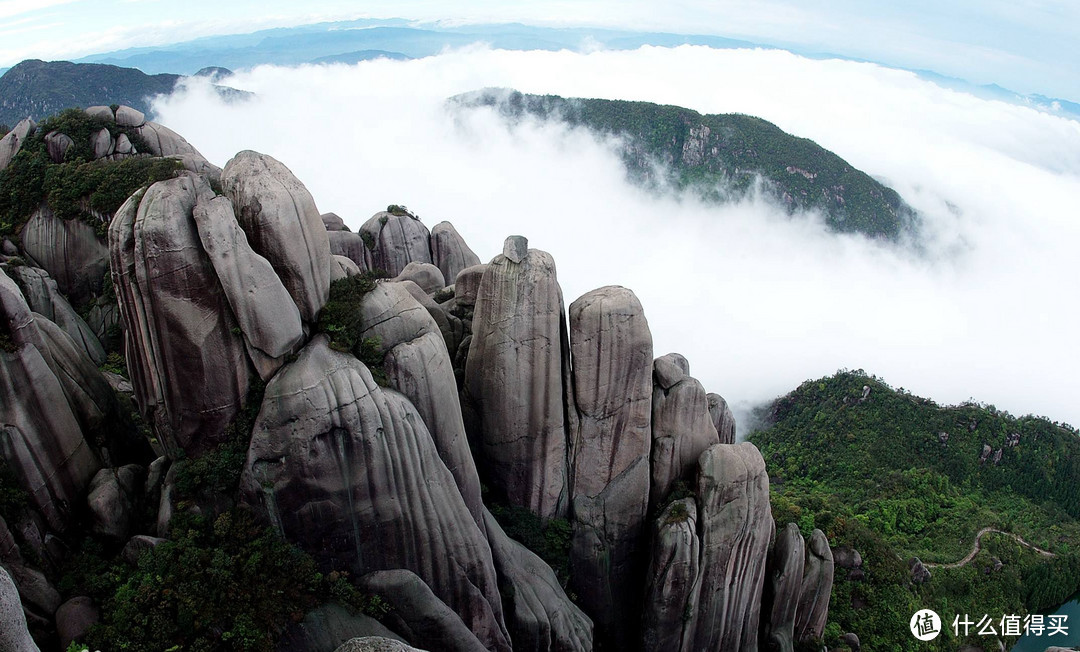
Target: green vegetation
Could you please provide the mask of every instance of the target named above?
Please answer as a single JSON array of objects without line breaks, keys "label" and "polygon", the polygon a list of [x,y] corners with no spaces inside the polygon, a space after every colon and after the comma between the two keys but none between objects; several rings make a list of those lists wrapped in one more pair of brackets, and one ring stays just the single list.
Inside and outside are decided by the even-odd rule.
[{"label": "green vegetation", "polygon": [[[386,211],[392,215],[397,216],[402,216],[413,217],[414,219],[418,219],[418,217],[403,205],[392,204],[387,207]],[[382,223],[385,224],[385,218],[382,218]]]},{"label": "green vegetation", "polygon": [[703,115],[681,107],[640,102],[529,95],[513,92],[507,95],[491,92],[457,97],[456,102],[494,106],[513,119],[526,115],[562,120],[572,126],[586,127],[603,135],[624,139],[623,160],[631,180],[656,190],[665,187],[693,191],[707,201],[717,202],[740,198],[754,191],[758,178],[764,182],[764,190],[792,212],[796,210],[820,211],[831,228],[840,232],[857,232],[873,237],[894,238],[914,224],[915,214],[895,192],[809,139],[794,137],[766,120],[742,114]]},{"label": "green vegetation", "polygon": [[385,353],[378,338],[363,338],[362,334],[364,330],[359,305],[365,295],[375,288],[376,280],[380,277],[377,273],[363,272],[363,273],[335,281],[331,284],[330,295],[320,314],[317,329],[330,337],[330,347],[336,350],[351,353],[368,367],[377,383],[384,386],[389,382],[381,366]]},{"label": "green vegetation", "polygon": [[493,515],[508,536],[522,544],[541,558],[554,570],[561,584],[565,588],[569,578],[569,569],[572,528],[568,520],[561,518],[555,518],[545,521],[528,509],[517,506],[508,506],[490,501],[485,497],[485,501]]},{"label": "green vegetation", "polygon": [[14,521],[20,517],[25,509],[29,504],[29,494],[24,490],[7,461],[0,456],[0,517],[11,526]]},{"label": "green vegetation", "polygon": [[[71,109],[43,121],[23,146],[7,168],[0,172],[0,235],[15,234],[44,200],[57,216],[66,219],[81,219],[94,226],[103,236],[109,225],[101,216],[110,216],[138,188],[175,176],[183,167],[177,159],[139,156],[117,160],[93,160],[90,135],[105,127],[115,137],[126,135],[139,152],[145,152],[149,149],[135,130],[91,117],[80,109]],[[75,142],[68,150],[62,163],[54,163],[48,156],[45,136],[52,131],[59,131],[69,136]]]},{"label": "green vegetation", "polygon": [[128,374],[125,358],[119,352],[113,351],[108,353],[106,361],[99,367],[100,371],[114,373],[127,378]]},{"label": "green vegetation", "polygon": [[[851,546],[863,555],[865,579],[851,579],[847,570],[837,568],[825,643],[834,646],[842,632],[856,631],[866,650],[953,650],[963,642],[948,634],[924,645],[909,635],[908,620],[919,608],[934,608],[950,626],[957,614],[1002,616],[1040,611],[1057,606],[1080,587],[1080,438],[1073,427],[1033,417],[1016,418],[991,406],[970,403],[946,408],[888,385],[859,371],[807,382],[772,404],[763,416],[770,425],[750,437],[763,453],[773,481],[771,497],[778,528],[794,521],[806,535],[815,527],[825,531],[833,547]],[[986,534],[981,551],[968,565],[956,569],[931,567],[931,581],[913,586],[906,560],[915,557],[930,563],[957,562],[971,552],[977,532],[986,526],[1004,530],[1057,555],[1050,560],[1004,535]],[[992,453],[980,461],[986,443]]]}]

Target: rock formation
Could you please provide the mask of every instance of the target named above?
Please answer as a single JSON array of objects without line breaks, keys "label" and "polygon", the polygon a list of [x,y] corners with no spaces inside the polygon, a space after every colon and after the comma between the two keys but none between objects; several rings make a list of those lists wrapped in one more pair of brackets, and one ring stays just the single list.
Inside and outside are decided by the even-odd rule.
[{"label": "rock formation", "polygon": [[710,392],[707,396],[708,408],[714,426],[717,431],[720,443],[729,444],[735,443],[736,439],[736,424],[734,416],[725,399],[720,395]]},{"label": "rock formation", "polygon": [[570,338],[573,366],[574,405],[576,414],[572,436],[571,481],[574,532],[571,559],[575,589],[584,608],[594,617],[600,636],[610,641],[614,649],[628,649],[639,637],[638,629],[624,620],[623,614],[635,612],[642,600],[642,533],[648,508],[652,397],[652,336],[637,296],[625,288],[609,286],[585,294],[570,306]]},{"label": "rock formation", "polygon": [[654,508],[663,502],[679,482],[692,484],[699,456],[711,446],[720,442],[709,409],[707,395],[700,383],[689,375],[689,364],[683,356],[673,353],[656,359],[654,363],[654,385],[652,403],[652,436],[650,505]]},{"label": "rock formation", "polygon": [[796,524],[788,523],[786,527],[778,533],[769,561],[766,584],[766,599],[764,605],[768,611],[764,614],[767,618],[764,629],[765,639],[764,643],[765,649],[777,652],[793,652],[795,640],[795,620],[801,594],[805,560],[804,554],[804,540]]},{"label": "rock formation", "polygon": [[39,652],[39,648],[30,636],[25,619],[17,590],[10,576],[3,566],[0,566],[0,649],[10,652]]},{"label": "rock formation", "polygon": [[430,231],[430,243],[431,255],[434,263],[441,271],[447,282],[452,282],[463,269],[480,264],[480,259],[468,246],[452,224],[444,221],[437,224]]},{"label": "rock formation", "polygon": [[420,220],[410,214],[393,214],[389,212],[378,212],[360,227],[359,233],[366,245],[364,252],[366,269],[382,270],[392,277],[401,273],[409,262],[432,263],[430,244],[430,233]]},{"label": "rock formation", "polygon": [[551,255],[530,248],[518,263],[505,255],[496,256],[486,269],[478,291],[472,326],[473,334],[465,374],[465,388],[480,417],[479,458],[494,492],[512,504],[526,507],[544,519],[566,515],[568,507],[567,408],[569,355],[562,296]]},{"label": "rock formation", "polygon": [[297,361],[286,366],[267,384],[263,405],[255,425],[242,480],[245,501],[258,506],[285,538],[358,576],[377,570],[409,569],[421,578],[442,601],[454,610],[489,650],[509,649],[490,548],[457,489],[455,479],[442,461],[421,416],[403,395],[377,386],[366,367],[352,356],[329,349],[327,337],[318,335],[302,350]]},{"label": "rock formation", "polygon": [[799,640],[820,639],[824,631],[834,576],[834,562],[827,538],[820,530],[815,529],[806,547],[806,557],[795,626],[795,631]]}]

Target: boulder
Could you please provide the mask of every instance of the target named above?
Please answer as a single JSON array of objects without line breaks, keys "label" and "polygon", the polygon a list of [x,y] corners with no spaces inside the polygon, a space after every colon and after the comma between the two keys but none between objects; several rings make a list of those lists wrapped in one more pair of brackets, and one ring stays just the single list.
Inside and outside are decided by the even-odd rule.
[{"label": "boulder", "polygon": [[708,409],[719,438],[719,443],[728,444],[734,444],[736,440],[736,424],[734,416],[725,399],[720,395],[713,393],[707,394]]},{"label": "boulder", "polygon": [[432,437],[441,459],[453,475],[462,498],[477,524],[482,526],[480,483],[466,434],[451,361],[442,334],[433,318],[410,293],[405,283],[379,283],[373,290],[365,295],[360,304],[362,323],[371,325],[362,332],[362,337],[377,337],[384,355],[382,366],[392,387],[406,396],[419,413]]},{"label": "boulder", "polygon": [[431,294],[446,286],[443,274],[438,267],[429,263],[422,263],[413,261],[408,263],[392,281],[412,281],[427,293]]},{"label": "boulder", "polygon": [[521,263],[515,263],[505,256],[496,256],[485,272],[478,293],[472,325],[473,335],[465,371],[465,392],[480,417],[477,454],[481,471],[497,498],[528,509],[544,519],[566,516],[568,509],[567,414],[570,405],[569,350],[562,295],[552,257],[546,252],[531,249]]},{"label": "boulder", "polygon": [[54,163],[60,163],[64,162],[68,150],[74,145],[74,141],[68,136],[58,131],[52,131],[45,136],[47,154]]},{"label": "boulder", "polygon": [[528,241],[526,237],[518,235],[514,235],[506,238],[504,242],[503,255],[513,263],[521,263],[526,257],[528,253]]},{"label": "boulder", "polygon": [[229,161],[222,173],[221,184],[225,194],[232,202],[236,216],[254,251],[267,259],[296,304],[304,321],[312,324],[328,297],[331,269],[336,264],[333,260],[326,231],[313,199],[301,182],[281,163],[269,156],[245,150]]},{"label": "boulder", "polygon": [[[116,398],[109,384],[95,364],[68,334],[51,321],[34,312],[35,325],[47,350],[46,361],[61,384],[67,401],[85,433],[93,432],[103,425],[116,412]],[[106,436],[107,443],[111,443],[109,434],[122,434],[114,426]]]},{"label": "boulder", "polygon": [[353,638],[334,650],[334,652],[425,652],[398,641],[384,637],[369,637]]},{"label": "boulder", "polygon": [[36,129],[36,123],[29,118],[22,120],[9,132],[2,138],[0,138],[0,171],[7,167],[29,137]]},{"label": "boulder", "polygon": [[698,513],[696,503],[690,497],[671,502],[654,521],[650,564],[646,576],[647,581],[642,622],[644,652],[691,652],[696,622],[695,617],[697,607],[696,584],[700,571],[700,542],[697,532]]},{"label": "boulder", "polygon": [[79,641],[84,639],[91,627],[99,621],[99,612],[90,597],[84,596],[78,596],[70,599],[62,604],[57,610],[55,616],[56,627],[61,649],[66,650],[72,641]]},{"label": "boulder", "polygon": [[93,152],[93,157],[95,160],[107,157],[111,155],[115,152],[115,142],[108,129],[102,128],[90,135],[90,146]]},{"label": "boulder", "polygon": [[832,554],[835,567],[839,567],[847,569],[854,569],[862,566],[862,558],[859,552],[849,547],[832,548]]},{"label": "boulder", "polygon": [[361,270],[357,264],[351,259],[344,256],[334,255],[333,258],[340,269],[341,275],[337,278],[345,278],[361,274]]},{"label": "boulder", "polygon": [[365,268],[373,270],[383,270],[391,277],[399,275],[409,262],[431,263],[430,235],[427,229],[420,220],[410,215],[396,215],[386,212],[380,212],[372,216],[360,229],[359,234],[367,244],[364,249]]},{"label": "boulder", "polygon": [[291,624],[282,635],[276,648],[278,652],[332,652],[350,641],[359,637],[377,637],[403,644],[401,638],[370,616],[360,613],[356,613],[341,604],[331,602],[309,611],[300,622]]},{"label": "boulder", "polygon": [[151,154],[161,157],[173,157],[181,160],[184,166],[188,171],[198,174],[202,174],[215,179],[220,177],[221,170],[207,161],[201,154],[180,135],[164,126],[151,121],[147,121],[134,130],[146,144]]},{"label": "boulder", "polygon": [[477,264],[464,269],[455,277],[455,301],[459,305],[471,308],[475,305],[481,282],[488,267],[488,264]]},{"label": "boulder", "polygon": [[509,538],[488,511],[484,508],[484,522],[499,580],[507,626],[512,642],[516,649],[554,652],[564,650],[586,651],[593,649],[593,623],[566,595],[554,571],[538,556],[519,543]]},{"label": "boulder", "polygon": [[85,113],[92,118],[110,123],[115,122],[115,116],[113,111],[110,106],[97,105],[85,108]]},{"label": "boulder", "polygon": [[133,155],[137,152],[127,135],[122,133],[116,138],[114,150],[116,155]]},{"label": "boulder", "polygon": [[269,262],[252,249],[244,232],[237,223],[231,202],[223,196],[214,197],[205,185],[192,212],[203,251],[209,259],[229,305],[242,333],[249,356],[264,381],[269,379],[284,362],[285,357],[299,349],[304,340],[304,329],[299,310]]},{"label": "boulder", "polygon": [[0,565],[0,649],[10,652],[40,652],[38,647],[30,635],[18,592],[12,579],[4,567]]},{"label": "boulder", "polygon": [[861,643],[857,634],[848,632],[841,637],[841,641],[847,645],[851,650],[853,652],[859,652],[861,649]]},{"label": "boulder", "polygon": [[587,293],[570,305],[570,337],[576,417],[571,438],[571,482],[573,525],[571,578],[581,604],[597,624],[597,637],[614,649],[630,649],[639,639],[639,631],[624,616],[637,610],[641,603],[643,586],[641,579],[644,565],[642,538],[649,500],[652,392],[652,336],[642,308],[633,291],[610,285]]},{"label": "boulder", "polygon": [[116,213],[109,230],[113,280],[124,328],[125,357],[140,411],[166,450],[174,457],[181,450],[196,458],[224,439],[225,429],[246,400],[249,383],[248,364],[244,340],[213,265],[203,250],[193,213],[199,196],[211,192],[205,179],[183,176],[157,183],[129,198]]},{"label": "boulder", "polygon": [[769,501],[769,480],[764,461],[758,449],[749,442],[735,445],[715,444],[700,456],[697,489],[701,538],[701,570],[699,575],[696,616],[698,624],[693,649],[757,652],[762,597],[768,548],[775,528]]},{"label": "boulder", "polygon": [[450,222],[445,221],[437,224],[430,231],[430,246],[433,262],[442,272],[444,279],[448,282],[454,280],[463,269],[480,264],[480,259],[468,246]]},{"label": "boulder", "polygon": [[154,548],[168,540],[146,535],[137,535],[130,538],[120,553],[123,560],[131,566],[137,566],[139,559],[143,553]]},{"label": "boulder", "polygon": [[912,583],[917,584],[921,584],[929,582],[931,578],[931,574],[929,570],[919,558],[915,557],[908,561],[909,570]]},{"label": "boulder", "polygon": [[71,406],[63,384],[53,367],[57,367],[46,341],[15,283],[0,269],[0,419],[5,437],[0,437],[0,452],[30,496],[31,502],[52,529],[61,533],[67,529],[71,508],[82,503],[87,487],[100,465],[84,436],[77,412]]},{"label": "boulder", "polygon": [[654,361],[654,384],[652,400],[652,434],[650,504],[654,508],[664,502],[678,483],[692,484],[697,469],[698,459],[703,452],[720,441],[708,408],[708,399],[702,384],[689,375],[689,366],[684,357],[677,354],[668,354]]},{"label": "boulder", "polygon": [[509,649],[489,545],[468,508],[416,408],[399,392],[378,387],[367,368],[351,355],[332,350],[325,335],[318,335],[301,351],[296,361],[283,367],[266,386],[262,407],[256,421],[241,481],[243,500],[257,509],[286,538],[317,558],[358,576],[378,570],[407,569],[419,576],[441,601],[445,602],[490,650]]},{"label": "boulder", "polygon": [[88,503],[91,515],[91,532],[116,543],[125,541],[128,537],[134,516],[138,490],[142,485],[145,469],[136,465],[126,465],[116,469],[101,469],[92,480],[89,489]]},{"label": "boulder", "polygon": [[822,639],[827,619],[829,602],[834,578],[834,562],[827,538],[820,530],[814,529],[806,547],[806,559],[795,629],[798,640],[802,641]]},{"label": "boulder", "polygon": [[330,212],[328,213],[322,213],[321,218],[324,226],[328,232],[339,231],[349,231],[342,218],[335,213]]},{"label": "boulder", "polygon": [[115,112],[115,120],[118,125],[122,127],[132,127],[130,128],[140,127],[146,123],[145,114],[131,107],[124,105],[120,105]]},{"label": "boulder", "polygon": [[763,608],[767,618],[763,627],[766,649],[776,652],[793,652],[795,641],[794,633],[796,614],[801,592],[805,561],[804,540],[796,524],[789,522],[784,529],[778,533],[775,545],[769,559]]},{"label": "boulder", "polygon": [[97,366],[103,364],[106,358],[104,350],[97,336],[91,328],[74,309],[59,290],[56,283],[44,270],[29,266],[14,266],[6,265],[5,271],[19,287],[28,305],[33,312],[41,314],[61,328]]},{"label": "boulder", "polygon": [[332,254],[348,258],[360,268],[366,268],[367,250],[365,243],[359,234],[342,230],[327,231],[328,241]]},{"label": "boulder", "polygon": [[[428,649],[449,652],[485,652],[489,650],[462,621],[460,617],[435,595],[428,586],[413,572],[398,569],[373,572],[360,578],[359,583],[361,590],[381,598],[393,607],[383,619],[388,626],[410,643]],[[501,649],[510,650],[509,644]]]},{"label": "boulder", "polygon": [[80,305],[102,292],[104,278],[109,269],[109,250],[107,244],[98,239],[94,227],[81,220],[64,220],[55,216],[46,204],[42,204],[32,215],[19,234],[22,249],[27,259],[37,267],[44,269],[55,281],[60,291],[75,305]]}]

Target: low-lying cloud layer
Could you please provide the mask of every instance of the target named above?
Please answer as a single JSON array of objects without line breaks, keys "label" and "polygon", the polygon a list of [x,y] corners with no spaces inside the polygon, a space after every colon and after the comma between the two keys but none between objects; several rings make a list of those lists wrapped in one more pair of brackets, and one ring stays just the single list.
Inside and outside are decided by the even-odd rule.
[{"label": "low-lying cloud layer", "polygon": [[[469,50],[408,62],[373,61],[350,67],[257,68],[224,82],[257,93],[256,101],[226,105],[204,88],[191,88],[157,104],[159,119],[182,134],[219,166],[241,149],[256,149],[281,159],[308,186],[322,211],[335,211],[354,228],[391,202],[409,205],[429,226],[450,219],[485,261],[500,251],[504,235],[522,234],[555,257],[567,304],[588,290],[608,283],[629,286],[639,295],[652,328],[656,353],[682,351],[705,386],[744,408],[841,368],[862,368],[921,395],[949,404],[975,398],[1018,414],[1034,413],[1080,425],[1076,392],[1080,353],[1075,333],[1080,316],[1080,276],[1076,265],[1080,233],[1080,124],[1010,104],[981,100],[920,81],[909,73],[853,62],[809,60],[783,52],[684,47],[590,54]],[[672,197],[652,197],[627,183],[613,144],[548,123],[508,127],[488,110],[451,115],[443,103],[450,95],[489,86],[511,87],[524,92],[655,101],[689,107],[705,113],[740,112],[761,116],[794,134],[809,137],[897,189],[925,218],[922,251],[826,233],[813,215],[791,219],[762,199],[719,208]]]}]

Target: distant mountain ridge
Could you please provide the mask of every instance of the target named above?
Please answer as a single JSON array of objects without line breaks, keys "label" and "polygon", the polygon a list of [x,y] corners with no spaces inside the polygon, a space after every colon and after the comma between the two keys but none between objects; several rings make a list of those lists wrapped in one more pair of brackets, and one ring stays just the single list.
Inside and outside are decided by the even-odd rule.
[{"label": "distant mountain ridge", "polygon": [[893,239],[915,226],[917,216],[900,195],[813,141],[788,134],[765,119],[739,114],[706,115],[681,107],[642,102],[529,95],[503,89],[488,89],[453,97],[450,104],[460,107],[494,106],[506,119],[515,120],[527,116],[558,120],[603,134],[625,139],[626,145],[622,153],[629,177],[636,183],[656,190],[665,187],[694,191],[707,200],[720,202],[740,199],[756,189],[760,179],[763,191],[791,211],[819,210],[832,230]]},{"label": "distant mountain ridge", "polygon": [[[61,61],[26,60],[11,68],[0,77],[0,124],[12,126],[26,117],[41,119],[69,108],[119,104],[130,106],[144,113],[151,114],[149,99],[156,95],[171,93],[182,75],[166,74],[147,75],[141,70],[110,65]],[[245,92],[218,86],[219,92],[228,97],[237,98],[247,96]]]}]

